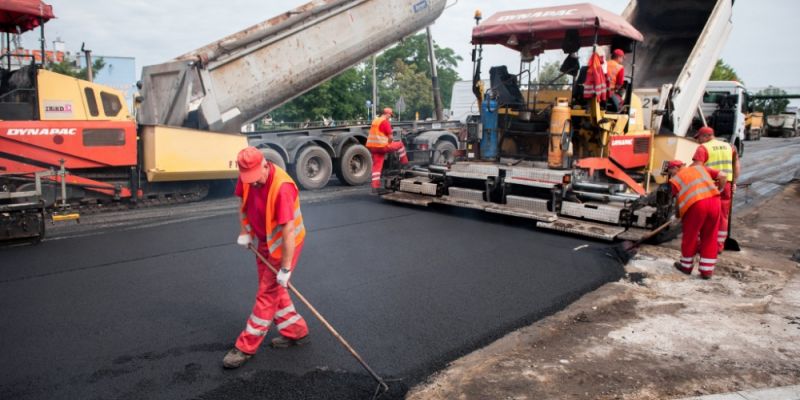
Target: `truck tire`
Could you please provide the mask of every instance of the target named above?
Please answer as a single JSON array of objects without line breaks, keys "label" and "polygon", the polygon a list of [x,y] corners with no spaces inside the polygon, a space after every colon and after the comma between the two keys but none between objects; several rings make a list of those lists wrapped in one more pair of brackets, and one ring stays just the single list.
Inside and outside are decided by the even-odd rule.
[{"label": "truck tire", "polygon": [[278,166],[282,169],[286,170],[286,165],[284,160],[278,152],[274,149],[265,147],[259,149],[262,153],[265,159],[270,162]]},{"label": "truck tire", "polygon": [[309,190],[318,189],[326,186],[330,178],[332,171],[332,162],[329,154],[319,146],[313,145],[304,148],[299,154],[295,162],[293,172],[298,185],[303,188]]},{"label": "truck tire", "polygon": [[453,162],[454,160],[456,148],[451,142],[447,141],[441,141],[435,144],[433,153],[432,155],[431,164],[448,164]]},{"label": "truck tire", "polygon": [[338,161],[338,165],[336,169],[336,174],[341,182],[351,186],[361,185],[370,181],[372,164],[371,155],[368,149],[364,146],[360,144],[355,144],[347,147],[342,154]]}]

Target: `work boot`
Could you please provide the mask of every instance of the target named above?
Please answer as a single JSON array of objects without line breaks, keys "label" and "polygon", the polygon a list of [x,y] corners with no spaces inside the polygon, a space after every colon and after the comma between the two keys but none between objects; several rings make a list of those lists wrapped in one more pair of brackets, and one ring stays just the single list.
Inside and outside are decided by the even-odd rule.
[{"label": "work boot", "polygon": [[689,275],[691,274],[691,270],[688,270],[684,268],[682,264],[678,261],[676,261],[673,265],[677,270],[684,274]]},{"label": "work boot", "polygon": [[227,369],[232,369],[237,368],[241,366],[249,360],[253,355],[245,353],[234,347],[225,356],[223,360],[223,367]]},{"label": "work boot", "polygon": [[287,348],[293,346],[301,346],[308,343],[310,340],[308,335],[298,339],[292,339],[285,337],[281,335],[271,340],[271,346],[274,348]]}]

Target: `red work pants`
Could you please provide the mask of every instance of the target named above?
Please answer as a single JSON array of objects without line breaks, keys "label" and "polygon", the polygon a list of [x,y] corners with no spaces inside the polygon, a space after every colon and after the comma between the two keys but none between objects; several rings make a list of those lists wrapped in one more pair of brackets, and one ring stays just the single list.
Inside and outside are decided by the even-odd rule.
[{"label": "red work pants", "polygon": [[369,148],[372,158],[372,173],[371,188],[380,188],[380,179],[384,161],[387,153],[397,152],[400,159],[401,164],[405,165],[408,164],[408,160],[404,145],[401,141],[395,141],[382,148]]},{"label": "red work pants", "polygon": [[[246,326],[237,339],[235,347],[244,353],[255,354],[267,333],[271,324],[275,322],[280,335],[292,339],[299,339],[308,335],[308,328],[304,319],[297,313],[286,288],[279,285],[276,280],[276,274],[269,269],[261,260],[257,258],[259,284],[254,306],[251,314],[247,321]],[[258,251],[268,259],[268,252],[265,243],[259,243]],[[295,263],[299,256],[302,246],[295,249]],[[276,270],[280,268],[279,264],[273,266]]]},{"label": "red work pants", "polygon": [[720,198],[721,206],[721,215],[718,233],[718,251],[721,252],[724,248],[724,243],[727,238],[730,210],[732,199],[732,186],[731,182],[727,182],[724,189],[721,194]]},{"label": "red work pants", "polygon": [[699,271],[701,275],[709,277],[713,274],[717,259],[718,249],[717,237],[721,210],[719,195],[696,202],[690,207],[682,218],[681,268],[684,272],[691,273],[694,265],[694,258],[699,252]]}]

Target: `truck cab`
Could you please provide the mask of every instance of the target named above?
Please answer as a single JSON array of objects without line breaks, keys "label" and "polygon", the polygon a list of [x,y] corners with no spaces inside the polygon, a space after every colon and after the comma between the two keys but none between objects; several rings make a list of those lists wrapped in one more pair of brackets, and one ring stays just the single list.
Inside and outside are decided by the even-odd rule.
[{"label": "truck cab", "polygon": [[[714,129],[716,137],[729,143],[736,148],[738,154],[743,156],[745,135],[745,122],[747,109],[746,88],[738,81],[709,81],[704,92],[700,109],[707,125]],[[699,118],[695,123],[703,123]]]}]

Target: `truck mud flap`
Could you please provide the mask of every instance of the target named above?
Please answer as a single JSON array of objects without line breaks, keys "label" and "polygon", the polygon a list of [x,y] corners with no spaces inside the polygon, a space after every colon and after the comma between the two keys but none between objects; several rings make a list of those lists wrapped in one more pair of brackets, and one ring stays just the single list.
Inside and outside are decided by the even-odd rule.
[{"label": "truck mud flap", "polygon": [[620,234],[624,232],[626,228],[582,221],[565,218],[561,218],[552,222],[538,222],[536,227],[558,231],[605,240],[612,241]]},{"label": "truck mud flap", "polygon": [[420,206],[427,206],[433,202],[436,198],[430,196],[411,193],[401,192],[393,192],[381,196],[381,198],[385,200],[408,204]]}]

